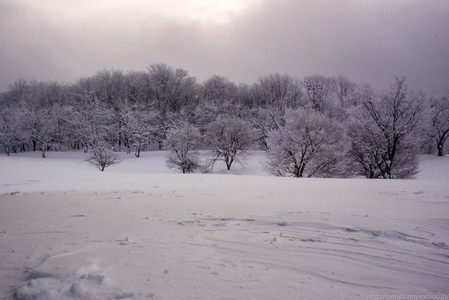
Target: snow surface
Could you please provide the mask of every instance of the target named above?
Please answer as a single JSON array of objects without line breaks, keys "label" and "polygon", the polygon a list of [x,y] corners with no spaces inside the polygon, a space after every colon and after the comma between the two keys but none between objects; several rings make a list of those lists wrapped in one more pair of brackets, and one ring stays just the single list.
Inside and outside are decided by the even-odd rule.
[{"label": "snow surface", "polygon": [[214,174],[178,174],[165,166],[166,152],[147,152],[140,158],[124,154],[122,163],[101,172],[85,163],[85,153],[49,153],[46,159],[39,158],[39,152],[0,157],[0,298],[31,299],[364,299],[378,295],[449,295],[449,157],[422,156],[417,180],[315,179],[282,178],[269,176],[263,169],[264,152],[253,152],[246,163],[233,166],[234,170],[227,172],[223,166],[217,166]]}]

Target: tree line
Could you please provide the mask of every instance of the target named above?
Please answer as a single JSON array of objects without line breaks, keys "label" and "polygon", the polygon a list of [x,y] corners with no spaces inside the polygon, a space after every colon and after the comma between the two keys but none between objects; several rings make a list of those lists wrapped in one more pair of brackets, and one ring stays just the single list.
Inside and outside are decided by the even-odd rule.
[{"label": "tree line", "polygon": [[432,97],[408,90],[405,78],[396,78],[385,91],[377,91],[366,84],[358,84],[343,76],[329,77],[318,75],[308,76],[301,80],[285,74],[275,73],[260,77],[254,84],[237,84],[220,75],[215,75],[200,83],[184,69],[171,67],[165,64],[154,64],[141,72],[103,71],[69,84],[19,80],[10,85],[9,89],[0,95],[0,142],[6,154],[28,151],[40,151],[45,159],[46,151],[82,150],[92,153],[98,151],[134,152],[136,157],[151,147],[170,150],[168,165],[185,173],[210,170],[216,161],[224,161],[229,171],[233,162],[247,150],[256,147],[267,151],[267,171],[278,176],[311,177],[344,177],[360,175],[370,178],[411,178],[417,171],[417,153],[431,153],[443,156],[447,148],[446,141],[449,135],[449,100],[445,97]]}]

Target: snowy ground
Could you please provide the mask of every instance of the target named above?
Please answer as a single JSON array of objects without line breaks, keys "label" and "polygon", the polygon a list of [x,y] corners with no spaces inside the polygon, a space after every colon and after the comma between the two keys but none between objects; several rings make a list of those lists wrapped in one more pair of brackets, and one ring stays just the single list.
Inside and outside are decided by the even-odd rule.
[{"label": "snowy ground", "polygon": [[262,165],[264,157],[262,152],[253,153],[246,165],[235,165],[230,175],[220,167],[212,174],[181,175],[167,169],[164,162],[165,152],[151,152],[140,158],[124,155],[124,161],[102,173],[88,166],[82,153],[48,153],[48,159],[39,159],[39,153],[30,153],[0,158],[0,298],[35,299],[371,299],[377,295],[421,295],[432,296],[449,295],[449,157],[421,156],[421,171],[415,180],[309,179],[280,178],[267,176]]}]

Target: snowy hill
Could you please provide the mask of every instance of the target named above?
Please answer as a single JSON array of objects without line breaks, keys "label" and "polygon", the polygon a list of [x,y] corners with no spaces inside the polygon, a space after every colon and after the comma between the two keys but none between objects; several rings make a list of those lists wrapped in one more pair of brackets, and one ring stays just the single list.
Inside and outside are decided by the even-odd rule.
[{"label": "snowy hill", "polygon": [[449,287],[449,157],[421,156],[420,171],[415,180],[319,179],[298,179],[267,176],[263,168],[264,154],[256,151],[245,164],[236,164],[230,173],[218,165],[214,174],[177,174],[165,166],[166,152],[150,152],[139,158],[124,154],[122,163],[101,172],[87,165],[84,153],[50,153],[44,161],[35,152],[0,158],[0,298],[33,299],[364,299],[381,295],[448,295]]}]

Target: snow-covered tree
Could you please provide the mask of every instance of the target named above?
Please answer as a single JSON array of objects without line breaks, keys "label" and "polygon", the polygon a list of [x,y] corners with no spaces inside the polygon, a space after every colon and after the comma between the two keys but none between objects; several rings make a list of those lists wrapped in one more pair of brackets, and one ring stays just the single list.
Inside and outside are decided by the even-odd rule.
[{"label": "snow-covered tree", "polygon": [[346,165],[346,154],[349,149],[350,141],[342,125],[323,114],[311,109],[298,109],[300,110],[287,111],[285,118],[286,125],[270,132],[267,140],[268,148],[268,161],[266,165],[267,170],[271,173],[278,176],[309,177],[323,177],[340,176],[345,173]]},{"label": "snow-covered tree", "polygon": [[237,116],[241,110],[240,106],[237,100],[238,96],[238,87],[224,76],[214,75],[203,83],[200,90],[198,102],[191,111],[191,115],[187,119],[189,123],[193,124],[203,132],[207,126],[209,124],[221,117],[230,116]]},{"label": "snow-covered tree", "polygon": [[292,77],[286,74],[274,73],[260,78],[258,83],[253,86],[252,93],[255,100],[259,107],[276,107],[284,109],[287,108],[295,108],[304,105],[303,93],[299,81]]},{"label": "snow-covered tree", "polygon": [[18,115],[16,110],[7,107],[3,107],[0,111],[0,145],[3,145],[5,149],[5,153],[9,156],[11,152],[18,143],[22,142],[26,139],[23,134],[24,133],[21,129],[21,124],[19,119],[18,121]]},{"label": "snow-covered tree", "polygon": [[345,108],[351,106],[353,101],[351,100],[355,97],[354,96],[355,91],[356,93],[357,85],[346,77],[342,75],[338,75],[334,80],[335,80],[335,87],[336,95],[339,101],[339,105],[343,108]]},{"label": "snow-covered tree", "polygon": [[104,104],[103,104],[94,96],[82,95],[83,99],[81,103],[76,103],[70,107],[71,111],[66,121],[73,126],[74,137],[81,145],[85,152],[98,146],[100,142],[104,142],[107,132],[107,120],[111,114]]},{"label": "snow-covered tree", "polygon": [[417,172],[417,148],[419,144],[419,137],[415,134],[419,124],[423,100],[421,96],[407,92],[405,79],[398,79],[389,92],[382,95],[368,94],[361,101],[361,106],[354,110],[349,128],[349,133],[353,140],[351,154],[358,167],[358,173],[370,178],[410,178]]},{"label": "snow-covered tree", "polygon": [[170,154],[167,163],[169,167],[180,170],[184,173],[192,173],[201,166],[198,160],[198,153],[195,151],[199,145],[202,137],[198,129],[190,124],[184,124],[181,127],[171,130],[168,135],[166,142],[166,147],[170,150]]},{"label": "snow-covered tree", "polygon": [[208,103],[214,103],[219,104],[223,102],[234,102],[237,96],[238,92],[237,86],[226,78],[227,77],[217,75],[213,75],[213,76],[206,80],[203,84],[201,91],[201,100]]},{"label": "snow-covered tree", "polygon": [[55,141],[57,132],[60,113],[61,111],[59,106],[52,106],[50,107],[45,107],[41,108],[29,107],[24,108],[21,112],[21,123],[26,134],[34,145],[40,148],[43,158],[46,158],[46,151],[52,148],[56,148],[60,146]]},{"label": "snow-covered tree", "polygon": [[84,92],[95,95],[93,96],[112,110],[115,110],[127,97],[126,90],[126,78],[122,71],[118,70],[104,70],[99,72],[98,72],[91,77],[85,78],[82,80],[83,82],[80,84],[86,88]]},{"label": "snow-covered tree", "polygon": [[148,91],[156,109],[163,114],[170,112],[179,112],[183,106],[189,105],[197,99],[197,92],[198,86],[194,77],[189,76],[188,72],[181,68],[174,69],[165,64],[153,64],[148,68],[149,76],[149,86]]},{"label": "snow-covered tree", "polygon": [[117,164],[121,161],[117,153],[113,152],[111,149],[104,145],[99,145],[90,151],[89,155],[87,159],[87,162],[95,167],[97,167],[100,171],[104,171],[106,167]]},{"label": "snow-covered tree", "polygon": [[164,149],[164,144],[167,138],[167,134],[169,133],[171,129],[175,128],[179,122],[178,121],[177,114],[173,113],[167,113],[164,115],[158,114],[151,119],[152,124],[151,139],[152,141],[158,143],[158,149],[160,150]]},{"label": "snow-covered tree", "polygon": [[126,132],[128,143],[128,147],[134,146],[135,152],[135,156],[140,158],[140,153],[144,147],[148,145],[151,134],[154,127],[152,122],[156,117],[156,113],[143,110],[135,108],[131,110],[126,114],[124,127]]},{"label": "snow-covered tree", "polygon": [[436,145],[437,149],[438,156],[443,156],[444,154],[445,143],[449,137],[449,99],[445,97],[440,97],[432,100],[430,111],[430,136]]},{"label": "snow-covered tree", "polygon": [[250,121],[255,131],[256,139],[264,148],[268,149],[267,143],[267,139],[270,132],[278,129],[285,124],[284,116],[286,112],[281,108],[274,107],[270,108],[261,108],[254,110],[254,114],[250,116]]},{"label": "snow-covered tree", "polygon": [[224,117],[212,122],[207,128],[205,137],[207,145],[211,147],[212,159],[212,167],[216,160],[223,160],[227,166],[227,170],[230,170],[232,164],[237,158],[242,157],[254,141],[254,134],[252,128],[245,122],[240,119],[231,117]]},{"label": "snow-covered tree", "polygon": [[331,77],[327,77],[319,75],[312,75],[314,76],[309,76],[304,79],[304,88],[306,92],[307,98],[309,103],[312,108],[320,112],[324,112],[328,113],[332,112],[332,108],[335,104],[337,96],[337,83],[335,79]]}]

